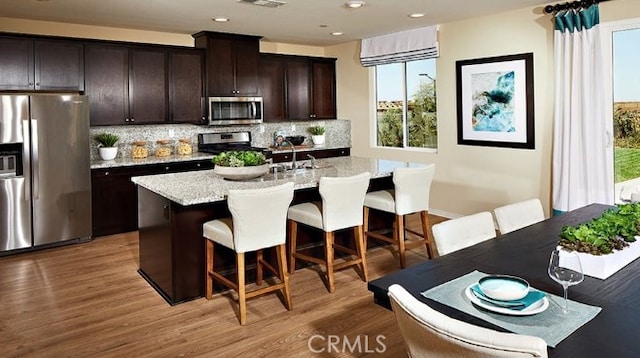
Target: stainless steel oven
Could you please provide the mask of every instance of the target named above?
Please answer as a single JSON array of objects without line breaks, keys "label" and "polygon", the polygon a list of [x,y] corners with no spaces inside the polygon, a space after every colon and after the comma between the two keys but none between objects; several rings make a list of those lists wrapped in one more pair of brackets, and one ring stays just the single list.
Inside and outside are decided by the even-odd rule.
[{"label": "stainless steel oven", "polygon": [[209,125],[253,124],[256,123],[262,123],[263,119],[263,101],[262,97],[208,97],[209,115]]}]

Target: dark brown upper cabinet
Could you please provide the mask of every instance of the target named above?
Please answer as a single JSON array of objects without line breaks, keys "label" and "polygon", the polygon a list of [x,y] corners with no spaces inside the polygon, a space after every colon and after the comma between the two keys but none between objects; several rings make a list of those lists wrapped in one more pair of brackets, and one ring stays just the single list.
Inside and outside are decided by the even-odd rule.
[{"label": "dark brown upper cabinet", "polygon": [[326,58],[272,54],[262,54],[260,62],[260,88],[264,103],[265,121],[331,119],[336,119],[335,58]]},{"label": "dark brown upper cabinet", "polygon": [[170,118],[172,122],[201,124],[205,122],[204,93],[204,51],[200,50],[170,50],[169,55],[169,104]]},{"label": "dark brown upper cabinet", "polygon": [[259,95],[259,78],[258,73],[259,51],[259,36],[253,36],[204,31],[194,34],[195,47],[206,49],[206,96],[248,96]]},{"label": "dark brown upper cabinet", "polygon": [[49,39],[43,40],[30,38],[12,37],[0,37],[0,90],[53,91],[71,91],[78,92],[84,90],[83,46],[81,42]]},{"label": "dark brown upper cabinet", "polygon": [[287,119],[287,105],[285,85],[285,70],[286,63],[281,55],[261,54],[259,66],[260,88],[260,93],[263,98],[263,113],[264,121],[271,122],[282,121]]},{"label": "dark brown upper cabinet", "polygon": [[145,124],[174,122],[187,123],[202,123],[203,113],[203,52],[199,50],[166,48],[157,46],[130,46],[119,44],[93,44],[86,44],[85,74],[86,78],[86,94],[89,95],[91,106],[91,125]]}]

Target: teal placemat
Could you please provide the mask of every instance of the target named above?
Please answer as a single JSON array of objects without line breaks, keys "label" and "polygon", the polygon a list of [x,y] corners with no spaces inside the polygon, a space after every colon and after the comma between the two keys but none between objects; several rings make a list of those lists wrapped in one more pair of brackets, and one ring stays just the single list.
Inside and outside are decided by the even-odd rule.
[{"label": "teal placemat", "polygon": [[476,282],[487,274],[477,271],[473,271],[463,276],[420,293],[425,297],[454,308],[508,330],[514,333],[539,337],[543,339],[549,347],[554,347],[573,332],[592,319],[603,309],[569,300],[568,305],[570,313],[566,315],[561,312],[564,298],[547,293],[547,297],[550,301],[549,307],[543,312],[530,316],[511,316],[490,312],[473,305],[465,295],[464,290],[470,285]]}]

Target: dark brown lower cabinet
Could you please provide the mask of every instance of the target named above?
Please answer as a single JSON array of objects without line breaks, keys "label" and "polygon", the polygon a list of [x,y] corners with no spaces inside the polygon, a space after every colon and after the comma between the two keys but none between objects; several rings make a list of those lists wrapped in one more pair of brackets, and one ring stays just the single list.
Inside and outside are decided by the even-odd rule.
[{"label": "dark brown lower cabinet", "polygon": [[97,169],[92,169],[92,236],[96,237],[138,230],[138,205],[137,186],[131,181],[131,177],[184,171],[210,169],[214,166],[209,159],[203,160],[135,166],[131,166]]},{"label": "dark brown lower cabinet", "polygon": [[[335,148],[333,149],[328,149],[305,151],[301,151],[297,152],[297,156],[296,160],[301,162],[302,161],[308,160],[307,154],[313,155],[312,156],[317,159],[333,157],[346,156],[350,156],[350,148]],[[291,161],[292,159],[292,152],[288,151],[289,152],[281,152],[272,154],[273,162],[275,163]]]}]

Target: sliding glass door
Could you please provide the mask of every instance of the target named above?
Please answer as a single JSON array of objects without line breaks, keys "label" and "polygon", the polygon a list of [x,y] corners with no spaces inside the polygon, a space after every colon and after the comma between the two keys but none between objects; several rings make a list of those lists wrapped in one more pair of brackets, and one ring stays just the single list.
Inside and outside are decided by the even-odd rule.
[{"label": "sliding glass door", "polygon": [[634,201],[640,200],[640,50],[640,19],[635,19],[603,24],[602,28],[603,38],[604,57],[607,62],[607,74],[611,81],[607,85],[607,98],[611,99],[608,104],[611,117],[611,128],[610,139],[613,145],[613,154],[615,198],[617,202]]}]

